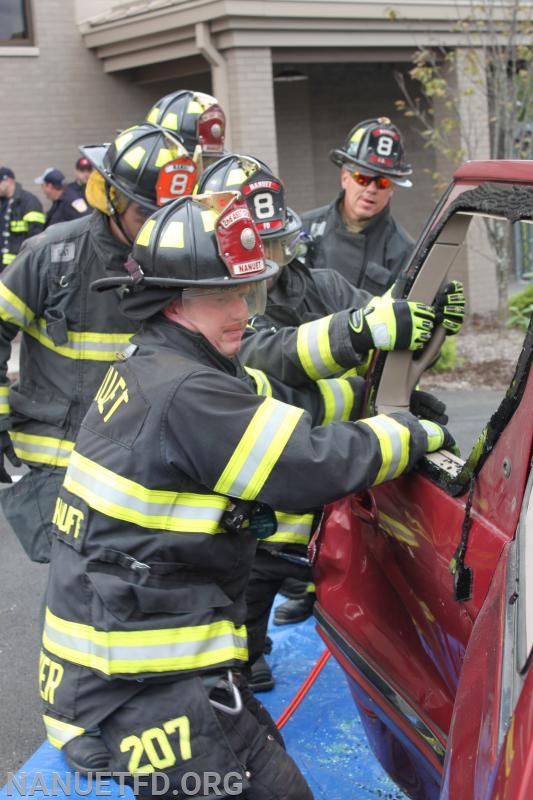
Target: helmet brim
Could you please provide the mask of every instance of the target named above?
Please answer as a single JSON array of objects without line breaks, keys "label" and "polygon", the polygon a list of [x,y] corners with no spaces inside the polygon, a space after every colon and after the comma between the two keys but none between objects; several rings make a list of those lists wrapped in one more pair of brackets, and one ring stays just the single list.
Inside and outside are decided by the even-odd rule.
[{"label": "helmet brim", "polygon": [[404,188],[409,188],[413,186],[412,181],[408,177],[412,172],[402,174],[397,172],[385,169],[378,171],[372,169],[365,163],[359,161],[352,156],[348,156],[342,149],[334,149],[330,151],[329,157],[332,163],[341,168],[345,167],[351,164],[362,169],[366,174],[373,175],[383,175],[390,179],[394,184]]}]

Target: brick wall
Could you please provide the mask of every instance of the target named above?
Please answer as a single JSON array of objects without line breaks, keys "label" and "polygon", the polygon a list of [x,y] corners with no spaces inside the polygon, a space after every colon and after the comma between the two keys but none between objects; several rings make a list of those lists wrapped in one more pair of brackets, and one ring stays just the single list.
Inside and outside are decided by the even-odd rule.
[{"label": "brick wall", "polygon": [[117,129],[140,121],[152,103],[159,96],[161,87],[153,85],[148,88],[137,87],[129,80],[104,74],[101,63],[84,45],[77,29],[72,0],[39,0],[32,3],[36,46],[40,52],[35,56],[0,55],[0,104],[2,115],[0,162],[13,168],[19,181],[47,205],[40,189],[33,181],[48,165],[60,168],[70,181],[74,176],[74,164],[79,155],[78,145],[111,140]]}]

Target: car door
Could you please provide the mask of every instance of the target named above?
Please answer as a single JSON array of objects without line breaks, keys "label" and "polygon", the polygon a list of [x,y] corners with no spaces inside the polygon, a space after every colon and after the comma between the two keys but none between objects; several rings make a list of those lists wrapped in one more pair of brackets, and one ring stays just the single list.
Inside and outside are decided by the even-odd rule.
[{"label": "car door", "polygon": [[[533,419],[532,333],[529,329],[509,388],[498,397],[490,414],[479,419],[478,433],[459,457],[444,451],[426,456],[411,474],[329,505],[312,552],[317,589],[315,612],[319,631],[344,670],[369,741],[382,765],[411,798],[486,799],[512,775],[508,734],[516,714],[521,732],[531,731],[531,704],[523,690],[531,644],[526,623],[525,575],[531,580],[531,558],[525,546],[528,501]],[[460,278],[464,254],[485,259],[489,270],[498,254],[491,246],[490,230],[507,236],[530,231],[533,205],[533,171],[516,162],[471,162],[459,171],[420,238],[399,290],[403,296],[431,303],[440,287],[450,278]],[[408,408],[411,393],[439,352],[445,333],[439,330],[420,359],[409,353],[378,354],[369,377],[368,414]],[[514,764],[530,757],[524,744]],[[448,426],[454,433],[454,418]]]}]

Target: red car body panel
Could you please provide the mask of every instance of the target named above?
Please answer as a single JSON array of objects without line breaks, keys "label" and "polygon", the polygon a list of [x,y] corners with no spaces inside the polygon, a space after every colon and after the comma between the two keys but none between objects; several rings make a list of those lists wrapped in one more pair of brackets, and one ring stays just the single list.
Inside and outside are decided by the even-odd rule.
[{"label": "red car body panel", "polygon": [[[466,480],[460,491],[451,491],[424,469],[333,503],[325,509],[321,530],[311,549],[318,597],[315,609],[320,634],[342,667],[374,753],[391,776],[413,800],[516,800],[533,796],[533,709],[531,699],[532,675],[529,669],[506,733],[501,704],[507,690],[502,678],[505,666],[506,617],[510,602],[507,576],[530,470],[533,421],[533,373],[526,373],[511,386],[510,399],[502,403],[499,414],[515,398],[504,427],[487,452],[473,484]],[[462,167],[423,234],[415,254],[428,249],[424,240],[445,220],[449,204],[460,202],[461,194],[485,181],[533,183],[533,163],[515,162],[473,162]],[[469,535],[464,561],[474,577],[469,599],[455,599],[452,569],[466,516]]]}]

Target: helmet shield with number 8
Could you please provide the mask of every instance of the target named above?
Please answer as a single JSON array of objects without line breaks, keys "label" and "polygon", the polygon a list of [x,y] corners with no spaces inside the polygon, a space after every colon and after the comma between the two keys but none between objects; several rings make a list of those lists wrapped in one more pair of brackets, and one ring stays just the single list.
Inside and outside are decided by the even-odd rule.
[{"label": "helmet shield with number 8", "polygon": [[385,176],[389,178],[397,185],[404,187],[413,186],[408,176],[412,174],[412,168],[405,160],[404,146],[400,131],[386,116],[362,121],[350,131],[342,148],[334,149],[330,152],[330,160],[338,166],[345,167],[351,171],[356,167],[362,167],[364,171]]}]

